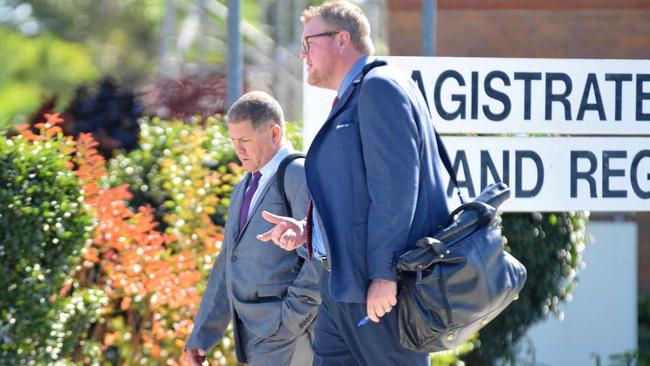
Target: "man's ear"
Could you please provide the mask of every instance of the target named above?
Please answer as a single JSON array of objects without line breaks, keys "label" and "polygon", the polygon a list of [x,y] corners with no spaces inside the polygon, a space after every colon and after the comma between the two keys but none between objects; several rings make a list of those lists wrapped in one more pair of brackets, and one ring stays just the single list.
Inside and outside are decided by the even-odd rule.
[{"label": "man's ear", "polygon": [[274,142],[276,143],[280,143],[282,139],[283,135],[283,132],[281,127],[277,124],[273,124],[272,129],[272,137]]},{"label": "man's ear", "polygon": [[348,47],[351,41],[351,37],[348,31],[343,30],[345,31],[341,31],[338,35],[338,46],[341,47]]}]

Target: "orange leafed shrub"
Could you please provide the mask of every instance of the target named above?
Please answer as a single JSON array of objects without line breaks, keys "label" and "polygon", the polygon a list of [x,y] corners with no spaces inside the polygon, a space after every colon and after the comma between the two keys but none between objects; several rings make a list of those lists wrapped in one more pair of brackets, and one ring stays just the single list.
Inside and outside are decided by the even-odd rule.
[{"label": "orange leafed shrub", "polygon": [[[192,320],[200,302],[197,284],[206,276],[200,270],[208,258],[213,258],[218,251],[222,236],[222,228],[211,223],[207,212],[192,219],[191,227],[196,229],[192,233],[182,230],[160,232],[154,216],[154,208],[147,206],[130,209],[128,202],[132,195],[127,184],[111,188],[106,183],[108,176],[105,159],[96,151],[97,142],[88,134],[80,134],[74,145],[61,153],[69,155],[73,154],[71,167],[82,182],[84,202],[96,216],[91,242],[87,246],[83,255],[83,268],[77,275],[78,286],[102,289],[111,301],[104,311],[104,322],[92,328],[92,338],[103,343],[105,356],[121,364],[155,364],[178,365],[189,364],[183,357],[183,345],[192,327]],[[40,133],[36,135],[26,127],[19,129],[25,139],[44,141],[62,131],[58,125],[62,120],[56,115],[46,115],[47,122],[36,125]],[[209,177],[199,177],[213,184],[218,184],[218,174],[214,173]],[[63,296],[72,286],[68,281],[61,292]],[[185,195],[192,197],[192,190]]]},{"label": "orange leafed shrub", "polygon": [[[136,213],[128,208],[127,201],[131,196],[126,185],[115,188],[101,188],[101,179],[107,175],[103,157],[95,150],[96,142],[88,135],[80,135],[77,144],[76,163],[79,167],[77,173],[84,184],[87,204],[91,205],[96,213],[97,223],[93,241],[85,257],[87,267],[100,271],[100,284],[113,300],[119,303],[119,312],[126,312],[126,326],[108,334],[104,339],[106,346],[114,344],[123,339],[118,332],[131,331],[130,340],[121,344],[122,351],[136,363],[143,359],[160,357],[159,343],[172,343],[187,336],[191,323],[180,321],[192,318],[200,299],[195,286],[201,277],[193,258],[195,254],[188,250],[175,253],[166,250],[166,245],[174,242],[176,237],[154,230],[159,225],[154,221],[151,207],[140,207]],[[138,347],[142,342],[144,349]]]},{"label": "orange leafed shrub", "polygon": [[[216,118],[211,118],[201,124],[187,124],[180,121],[163,121],[156,119],[141,121],[140,149],[118,155],[109,161],[107,182],[116,189],[126,182],[133,197],[129,201],[132,208],[138,205],[150,205],[154,216],[161,224],[155,229],[176,239],[165,244],[165,266],[170,258],[176,259],[175,285],[182,288],[192,283],[192,296],[199,296],[203,292],[210,269],[223,239],[222,227],[217,224],[224,222],[230,192],[240,176],[241,168],[231,163],[234,156],[221,121]],[[164,311],[157,313],[152,325],[160,352],[160,359],[178,361],[177,357],[192,326],[193,315],[199,304],[199,300],[188,299],[190,295],[181,291],[165,292],[159,290],[151,301],[158,303],[164,301],[164,306],[159,304]],[[231,364],[235,361],[232,352],[232,339],[226,339],[212,353],[210,359],[213,365]],[[189,302],[193,303],[190,308],[180,304]],[[175,337],[174,344],[168,342]],[[161,282],[156,279],[155,286]],[[153,360],[153,354],[147,360]],[[193,271],[198,268],[199,274]]]}]

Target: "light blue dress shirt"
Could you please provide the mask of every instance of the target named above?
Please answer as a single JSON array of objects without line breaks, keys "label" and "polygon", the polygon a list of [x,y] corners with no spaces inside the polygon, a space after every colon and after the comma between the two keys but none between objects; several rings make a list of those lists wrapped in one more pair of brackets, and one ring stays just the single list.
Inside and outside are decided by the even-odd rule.
[{"label": "light blue dress shirt", "polygon": [[[312,236],[312,246],[314,257],[320,259],[327,256],[322,234],[318,218],[317,208],[314,204],[312,218],[313,227]],[[360,73],[367,64],[373,61],[370,57],[364,56],[358,60],[346,74],[338,90],[337,95],[338,99],[342,97],[346,90]]]},{"label": "light blue dress shirt", "polygon": [[[278,150],[274,156],[261,168],[259,170],[261,174],[260,180],[258,186],[259,187],[254,194],[251,200],[250,207],[255,207],[255,204],[260,197],[261,193],[269,182],[270,178],[275,174],[280,164],[285,157],[289,155],[290,150],[294,150],[290,143],[286,142],[282,148]],[[253,210],[251,209],[248,213],[248,218],[252,214]]]}]

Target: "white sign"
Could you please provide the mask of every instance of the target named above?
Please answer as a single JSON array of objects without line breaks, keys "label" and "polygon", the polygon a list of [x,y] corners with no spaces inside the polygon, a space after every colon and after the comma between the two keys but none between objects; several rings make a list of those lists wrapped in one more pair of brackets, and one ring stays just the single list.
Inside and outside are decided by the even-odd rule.
[{"label": "white sign", "polygon": [[[441,133],[515,134],[515,137],[443,137],[459,175],[465,194],[476,195],[488,183],[499,179],[509,184],[513,194],[503,209],[510,211],[557,211],[580,210],[605,211],[650,211],[650,60],[514,59],[502,58],[394,57],[383,57],[389,64],[402,68],[415,81],[426,98],[437,130]],[[304,81],[304,145],[306,150],[329,113],[336,92],[308,86]],[[569,135],[626,135],[635,137],[527,137],[522,134]],[[459,200],[450,194],[452,206]]]},{"label": "white sign", "polygon": [[[382,57],[390,64],[401,68],[416,81],[425,95],[438,131],[442,133],[485,133],[494,134],[515,133],[627,135],[650,135],[650,60],[534,59],[423,57]],[[307,86],[304,89],[304,120],[306,126],[319,126],[326,118],[334,93]]]},{"label": "white sign", "polygon": [[[609,137],[596,138],[570,137],[535,138],[461,137],[443,136],[464,198],[475,197],[487,185],[496,181],[504,181],[511,188],[511,197],[502,208],[506,211],[570,211],[575,209],[598,211],[650,211],[650,144],[647,138]],[[449,205],[457,206],[460,202],[452,186],[448,184]]]}]

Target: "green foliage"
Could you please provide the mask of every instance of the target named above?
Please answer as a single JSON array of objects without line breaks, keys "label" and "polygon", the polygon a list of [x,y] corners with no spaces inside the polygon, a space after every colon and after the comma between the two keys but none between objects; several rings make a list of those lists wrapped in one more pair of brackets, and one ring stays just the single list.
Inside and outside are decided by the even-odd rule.
[{"label": "green foliage", "polygon": [[240,175],[228,165],[236,160],[227,132],[221,120],[213,117],[206,120],[204,125],[179,121],[163,121],[157,118],[141,120],[139,144],[140,148],[127,154],[119,154],[109,161],[110,185],[128,184],[133,195],[130,206],[135,207],[149,204],[154,208],[156,220],[168,226],[166,215],[173,214],[187,197],[182,193],[182,187],[188,178],[187,173],[192,174],[196,177],[205,177],[213,170],[224,177],[225,181],[223,186],[210,186],[210,191],[201,191],[201,196],[218,196],[218,203],[214,208],[215,212],[210,212],[216,224],[223,224],[229,201],[229,195]]},{"label": "green foliage", "polygon": [[[260,12],[261,8],[259,2],[254,0],[243,0],[241,3],[241,8],[242,18],[253,25],[258,26],[260,19]],[[218,2],[226,6],[228,5],[228,0],[218,0]]]},{"label": "green foliage", "polygon": [[502,314],[480,331],[480,338],[476,345],[476,349],[462,358],[470,365],[494,365],[500,360],[515,360],[517,351],[517,343],[526,333],[530,326],[551,314],[563,317],[559,304],[571,301],[571,293],[577,285],[578,280],[577,273],[582,263],[581,254],[587,242],[586,229],[589,214],[581,212],[564,212],[562,213],[547,213],[503,214],[503,233],[508,239],[507,249],[526,266],[528,273],[528,280],[517,301],[513,302]]},{"label": "green foliage", "polygon": [[81,251],[89,237],[92,226],[92,218],[83,205],[80,182],[72,170],[68,168],[69,159],[62,151],[69,147],[66,142],[53,139],[28,141],[22,135],[10,140],[0,137],[0,255],[0,310],[0,360],[8,360],[15,364],[33,364],[57,360],[76,345],[85,333],[77,331],[97,318],[103,295],[96,291],[79,292],[68,298],[58,298],[62,286],[76,270]]},{"label": "green foliage", "polygon": [[[618,354],[610,355],[609,358],[610,361],[609,366],[632,366],[637,365],[638,354],[636,352],[629,351]],[[639,363],[639,365],[648,365],[645,363]]]},{"label": "green foliage", "polygon": [[[122,184],[128,184],[133,197],[130,201],[131,208],[150,204],[154,209],[154,215],[157,221],[161,222],[163,231],[170,223],[166,217],[178,211],[184,199],[188,198],[181,188],[190,177],[202,178],[213,172],[217,173],[221,182],[214,186],[210,186],[210,191],[201,190],[201,196],[216,196],[218,201],[210,215],[217,226],[225,224],[231,190],[240,178],[241,170],[234,164],[238,161],[230,143],[225,123],[218,115],[202,121],[195,119],[187,123],[179,120],[165,121],[158,118],[142,119],[140,123],[141,129],[139,143],[140,148],[128,153],[121,153],[109,161],[110,180],[109,185],[113,187]],[[286,123],[286,137],[297,151],[302,149],[302,126],[297,123]],[[191,218],[182,217],[186,222]]]},{"label": "green foliage", "polygon": [[72,98],[74,86],[78,84],[94,80],[98,74],[96,69],[87,50],[81,45],[59,39],[49,34],[44,34],[31,38],[22,35],[5,27],[0,27],[0,95],[0,131],[6,130],[9,124],[20,121],[19,116],[32,114],[40,105],[43,97],[55,95],[59,96],[59,107],[64,106]]},{"label": "green foliage", "polygon": [[[83,288],[77,290],[69,296],[60,298],[51,312],[53,321],[49,338],[46,340],[45,347],[46,352],[44,359],[51,361],[58,360],[71,365],[86,365],[92,363],[97,364],[101,357],[101,345],[95,341],[86,339],[86,335],[90,326],[98,321],[102,315],[102,308],[108,304],[108,297],[102,290]],[[69,361],[75,357],[75,352],[80,352],[76,356],[82,361],[78,363]],[[51,357],[56,355],[60,357]]]},{"label": "green foliage", "polygon": [[58,37],[75,42],[82,43],[95,60],[95,64],[102,74],[114,76],[122,85],[127,82],[136,84],[147,79],[154,72],[155,58],[159,44],[159,25],[164,12],[164,0],[131,0],[111,1],[65,0],[28,0],[32,7],[35,19],[43,20],[42,27]]},{"label": "green foliage", "polygon": [[453,350],[443,351],[430,354],[430,366],[462,366],[464,365],[460,359],[463,355],[469,353],[473,348],[473,342],[475,342],[477,338],[478,334],[474,334],[470,339],[460,346]]},{"label": "green foliage", "polygon": [[303,151],[303,141],[302,137],[303,127],[301,122],[288,122],[285,124],[286,128],[286,139],[291,142],[294,148],[299,151]]},{"label": "green foliage", "polygon": [[306,6],[317,6],[323,3],[323,1],[317,0],[307,0],[306,2]]}]

